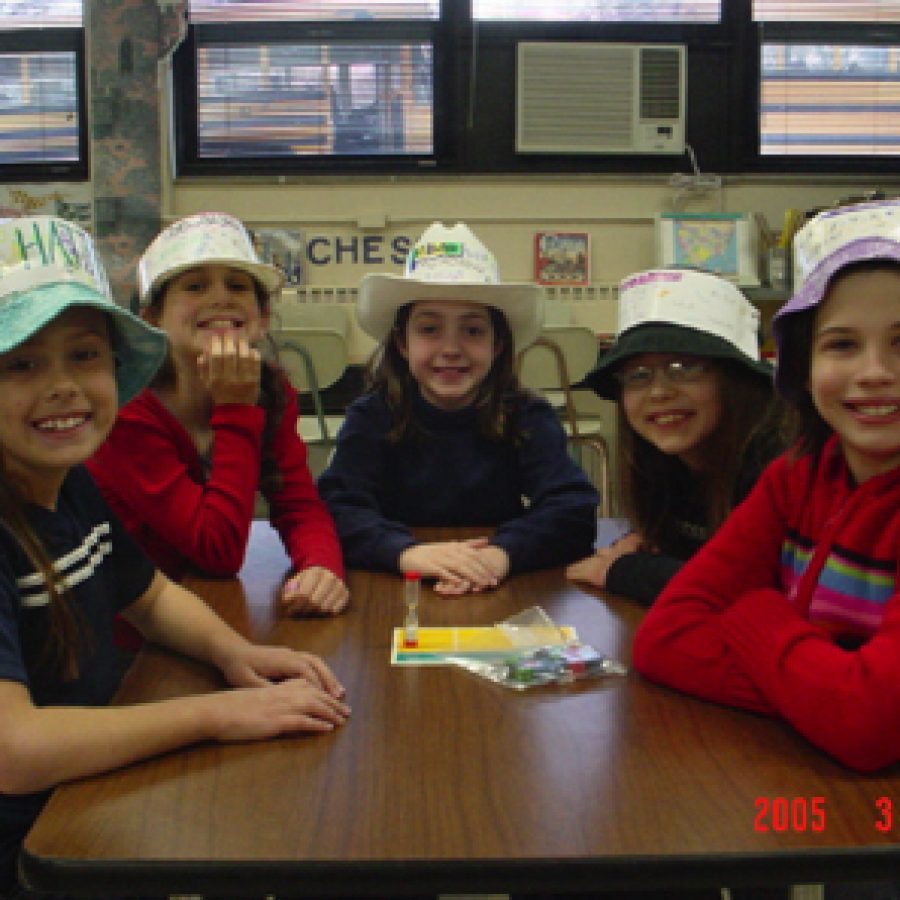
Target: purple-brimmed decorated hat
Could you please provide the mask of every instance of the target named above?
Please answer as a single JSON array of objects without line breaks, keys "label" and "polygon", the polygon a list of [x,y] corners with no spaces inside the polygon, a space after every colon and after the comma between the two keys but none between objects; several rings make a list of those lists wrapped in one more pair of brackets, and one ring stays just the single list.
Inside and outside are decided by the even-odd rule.
[{"label": "purple-brimmed decorated hat", "polygon": [[[900,263],[900,198],[886,201],[865,203],[824,211],[805,224],[793,238],[795,294],[773,317],[772,327],[780,360],[788,357],[786,317],[817,306],[822,300],[833,277],[843,268],[857,262],[880,259],[893,260]],[[782,394],[791,395],[796,387],[788,383],[790,367],[777,366],[775,381]]]}]

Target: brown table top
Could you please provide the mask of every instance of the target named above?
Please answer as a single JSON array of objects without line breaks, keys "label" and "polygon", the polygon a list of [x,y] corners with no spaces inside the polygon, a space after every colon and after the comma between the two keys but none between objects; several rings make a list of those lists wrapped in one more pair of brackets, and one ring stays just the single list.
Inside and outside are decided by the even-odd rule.
[{"label": "brown table top", "polygon": [[[327,736],[283,738],[261,743],[195,746],[58,788],[26,841],[23,867],[34,886],[52,891],[311,895],[568,890],[813,882],[883,876],[900,868],[899,824],[881,832],[880,797],[900,804],[900,772],[865,777],[849,772],[807,744],[783,723],[702,702],[652,685],[633,672],[624,678],[515,692],[451,667],[393,667],[389,664],[390,630],[403,622],[402,583],[396,575],[351,573],[352,608],[338,619],[280,620],[274,615],[273,594],[286,565],[279,544],[265,524],[257,526],[240,580],[193,579],[191,583],[230,623],[256,638],[309,649],[326,657],[346,686],[354,714],[346,726]],[[448,599],[423,588],[421,624],[492,624],[537,603],[559,624],[574,625],[583,641],[626,663],[630,661],[630,638],[643,612],[632,603],[584,592],[566,583],[560,570],[516,576],[492,593]],[[216,672],[152,646],[143,652],[122,687],[122,702],[151,700],[222,686]]]}]

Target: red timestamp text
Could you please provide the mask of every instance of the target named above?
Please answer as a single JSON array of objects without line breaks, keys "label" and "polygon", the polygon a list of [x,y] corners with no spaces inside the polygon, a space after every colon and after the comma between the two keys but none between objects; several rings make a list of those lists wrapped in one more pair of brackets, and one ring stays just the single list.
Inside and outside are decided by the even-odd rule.
[{"label": "red timestamp text", "polygon": [[892,801],[889,797],[883,796],[878,798],[875,802],[877,817],[874,823],[875,829],[883,833],[887,833],[892,830],[893,822],[893,806]]},{"label": "red timestamp text", "polygon": [[806,797],[802,796],[789,797],[785,796],[756,797],[754,803],[756,814],[754,820],[754,832],[823,832],[826,828],[826,802],[823,796]]}]

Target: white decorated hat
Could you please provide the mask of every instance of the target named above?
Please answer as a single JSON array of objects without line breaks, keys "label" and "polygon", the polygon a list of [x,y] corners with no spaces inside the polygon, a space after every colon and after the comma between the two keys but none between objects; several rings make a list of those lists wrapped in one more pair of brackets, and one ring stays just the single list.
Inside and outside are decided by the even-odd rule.
[{"label": "white decorated hat", "polygon": [[760,312],[733,284],[713,274],[683,269],[655,269],[637,273],[623,280],[619,288],[619,316],[616,342],[600,358],[595,369],[585,379],[600,396],[614,399],[619,394],[612,373],[628,358],[645,353],[673,353],[732,360],[763,376],[771,378],[771,366],[760,358],[759,341]]},{"label": "white decorated hat", "polygon": [[496,258],[465,224],[458,223],[450,228],[437,221],[428,227],[408,253],[404,275],[370,274],[363,277],[358,298],[358,318],[360,326],[377,341],[385,340],[393,327],[397,312],[403,305],[422,300],[463,300],[497,308],[506,316],[517,352],[537,339],[543,324],[543,297],[541,289],[533,283],[501,283]]},{"label": "white decorated hat", "polygon": [[145,306],[160,286],[183,271],[205,264],[221,264],[248,273],[271,294],[277,292],[283,286],[284,276],[278,268],[260,261],[247,230],[239,220],[225,213],[209,212],[188,216],[174,223],[160,233],[147,248],[138,263],[138,283],[140,302]]},{"label": "white decorated hat", "polygon": [[113,347],[117,357],[116,376],[119,404],[126,402],[148,383],[165,357],[167,343],[165,334],[114,303],[105,272],[89,235],[75,224],[53,216],[35,216],[0,220],[0,353],[6,353],[26,341],[67,309],[82,306],[97,308],[108,314],[111,325]]},{"label": "white decorated hat", "polygon": [[[821,212],[802,227],[793,237],[794,273],[794,295],[773,317],[773,331],[780,359],[791,351],[785,345],[787,340],[785,322],[793,314],[815,307],[822,301],[833,277],[846,266],[859,262],[882,259],[900,262],[900,199],[857,204]],[[788,394],[796,393],[802,386],[787,384],[790,366],[776,369],[776,382],[781,390]]]}]

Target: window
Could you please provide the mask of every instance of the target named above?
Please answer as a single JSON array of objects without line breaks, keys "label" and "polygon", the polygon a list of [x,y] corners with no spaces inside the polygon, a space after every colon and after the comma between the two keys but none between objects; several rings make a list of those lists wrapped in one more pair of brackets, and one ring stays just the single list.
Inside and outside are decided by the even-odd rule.
[{"label": "window", "polygon": [[432,122],[432,46],[427,43],[378,42],[362,45],[337,41],[325,43],[270,43],[248,44],[209,43],[198,49],[197,115],[198,119],[197,154],[200,159],[212,158],[383,155],[429,156],[433,151]]},{"label": "window", "polygon": [[392,161],[391,165],[415,165],[434,157],[434,30],[439,17],[439,0],[376,0],[364,3],[344,0],[270,0],[264,4],[246,0],[190,0],[191,30],[188,49],[179,53],[189,71],[197,74],[188,80],[190,96],[183,107],[182,159],[251,170],[265,159],[318,167],[334,166],[338,160]]},{"label": "window", "polygon": [[44,0],[40,2],[0,2],[0,171],[6,180],[58,179],[87,176],[87,139],[84,124],[84,46],[81,0]]},{"label": "window", "polygon": [[[520,44],[608,43],[683,47],[686,61],[686,110],[677,123],[702,170],[714,172],[783,171],[887,171],[900,147],[900,0],[726,0],[322,0],[190,0],[190,35],[175,56],[176,141],[179,173],[398,173],[428,169],[446,173],[673,172],[691,164],[652,140],[642,152],[630,152],[641,143],[628,137],[624,152],[517,149],[517,63]],[[604,120],[598,112],[577,108],[591,134]],[[578,83],[581,93],[592,91],[590,73]],[[645,128],[633,115],[624,127]],[[557,109],[573,101],[571,90]]]},{"label": "window", "polygon": [[900,2],[787,2],[775,0],[755,0],[753,15],[762,24],[763,36],[760,42],[759,153],[760,157],[881,158],[900,156],[900,29]]}]

